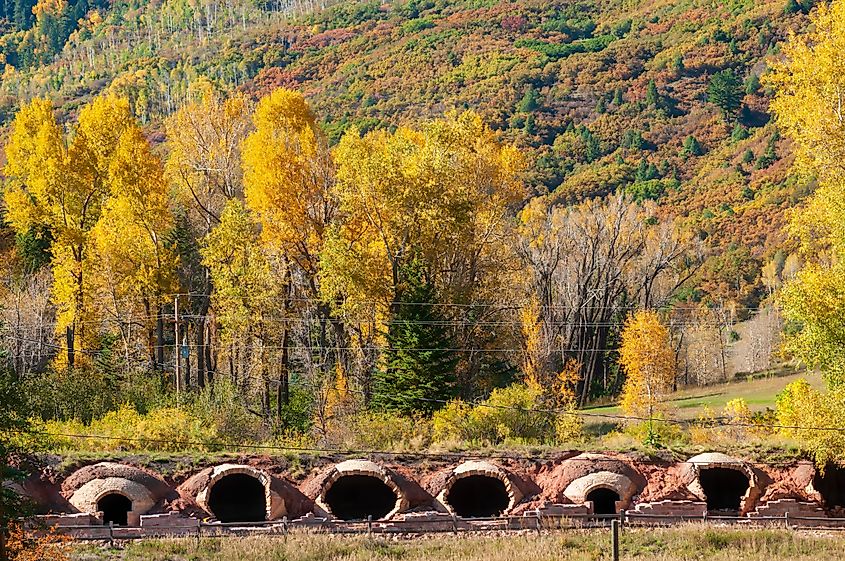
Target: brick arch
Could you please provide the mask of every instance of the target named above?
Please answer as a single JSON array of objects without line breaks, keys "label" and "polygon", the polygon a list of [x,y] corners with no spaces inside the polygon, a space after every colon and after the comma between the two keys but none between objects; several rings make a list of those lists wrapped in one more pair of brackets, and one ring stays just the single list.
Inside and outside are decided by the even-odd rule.
[{"label": "brick arch", "polygon": [[409,500],[406,493],[398,483],[392,472],[384,467],[372,461],[359,459],[345,461],[335,465],[321,482],[319,493],[315,501],[315,510],[319,514],[335,518],[336,517],[327,501],[327,495],[334,485],[344,477],[355,476],[371,477],[383,483],[397,496],[393,508],[381,519],[389,519],[409,508]]}]

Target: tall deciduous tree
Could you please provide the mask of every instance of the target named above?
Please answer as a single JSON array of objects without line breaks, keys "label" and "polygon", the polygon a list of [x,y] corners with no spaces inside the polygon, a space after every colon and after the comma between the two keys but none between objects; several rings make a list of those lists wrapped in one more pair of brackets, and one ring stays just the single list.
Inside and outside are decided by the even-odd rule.
[{"label": "tall deciduous tree", "polygon": [[214,320],[207,317],[214,312],[210,308],[213,287],[208,269],[202,265],[202,257],[198,254],[204,238],[220,220],[220,216],[229,200],[243,198],[241,158],[241,145],[249,130],[250,105],[245,97],[238,95],[225,98],[213,92],[211,85],[205,81],[193,84],[193,98],[165,122],[169,151],[166,163],[166,176],[173,187],[178,202],[185,214],[178,220],[174,238],[180,254],[180,278],[182,286],[192,294],[191,298],[181,303],[184,309],[199,319],[193,322],[198,384],[202,385],[213,376],[217,361],[216,354],[212,352],[211,340],[214,329]]},{"label": "tall deciduous tree", "polygon": [[[679,232],[671,219],[655,221],[655,203],[636,204],[621,196],[614,196],[604,200],[593,200],[571,207],[550,207],[541,199],[533,201],[520,213],[519,250],[523,265],[522,298],[537,299],[519,319],[524,333],[523,345],[533,378],[550,383],[570,359],[580,365],[582,375],[577,388],[577,402],[582,406],[589,399],[595,382],[607,376],[614,337],[618,335],[621,319],[632,306],[654,307],[666,304],[673,294],[700,267],[701,259],[688,236]],[[619,391],[618,381],[605,380],[603,391]]]},{"label": "tall deciduous tree", "polygon": [[108,174],[109,197],[103,206],[101,217],[93,229],[92,279],[98,290],[98,304],[103,317],[111,317],[120,330],[128,360],[132,331],[136,323],[144,330],[151,368],[159,368],[163,363],[163,329],[162,308],[165,296],[175,291],[177,284],[175,276],[177,260],[175,253],[166,241],[173,224],[162,162],[152,151],[148,141],[138,126],[134,123],[127,127],[119,139],[113,155]]},{"label": "tall deciduous tree", "polygon": [[823,368],[830,386],[845,385],[845,356],[842,351],[845,340],[845,322],[841,320],[845,305],[845,266],[842,261],[845,256],[845,156],[845,62],[841,54],[845,48],[845,2],[839,0],[819,6],[811,17],[814,24],[806,35],[791,37],[784,47],[785,60],[776,64],[766,80],[777,89],[772,105],[779,128],[794,141],[797,168],[806,175],[816,177],[820,185],[802,211],[794,215],[790,225],[791,232],[800,242],[801,255],[807,263],[793,281],[786,283],[781,301],[785,318],[800,329],[787,339],[787,347],[808,366]]},{"label": "tall deciduous tree", "polygon": [[[400,310],[400,287],[407,281],[404,272],[411,260],[416,258],[445,303],[462,304],[461,312],[451,312],[458,328],[453,334],[460,347],[479,348],[496,335],[482,329],[477,321],[495,310],[504,296],[498,288],[502,278],[514,265],[508,262],[507,230],[514,207],[525,195],[521,176],[526,163],[517,148],[501,144],[476,114],[469,112],[430,122],[419,130],[402,127],[393,132],[376,130],[361,137],[356,130],[345,135],[337,149],[338,178],[335,190],[343,219],[330,233],[323,252],[321,292],[330,300],[343,299],[343,312],[361,317],[362,310],[376,308],[372,318],[380,325]],[[465,373],[476,371],[481,353],[466,353],[460,369]],[[484,306],[476,308],[468,304],[485,302]]]},{"label": "tall deciduous tree", "polygon": [[88,305],[87,261],[91,240],[91,231],[99,219],[105,202],[109,195],[108,179],[112,156],[122,133],[133,121],[127,100],[111,96],[102,96],[80,110],[78,123],[70,139],[65,139],[61,127],[56,123],[49,101],[35,100],[21,109],[14,121],[10,138],[6,147],[7,163],[5,170],[7,181],[5,193],[9,222],[19,232],[27,232],[34,226],[46,227],[53,235],[52,258],[54,300],[59,308],[58,329],[67,331],[68,362],[74,362],[74,349],[83,343]]},{"label": "tall deciduous tree", "polygon": [[[281,308],[282,321],[278,325],[283,343],[278,399],[280,404],[288,402],[288,371],[291,357],[287,350],[292,337],[291,325],[284,319],[295,311],[302,317],[310,307],[314,309],[319,322],[319,348],[321,352],[328,348],[329,306],[319,303],[320,256],[328,230],[337,209],[337,204],[331,192],[335,174],[327,140],[317,124],[315,116],[302,95],[288,89],[277,89],[258,102],[253,118],[255,130],[245,140],[243,146],[244,179],[246,202],[262,226],[262,239],[268,249],[288,264],[293,274],[287,274],[281,282],[280,297],[284,299]],[[343,367],[346,361],[340,356],[326,357],[326,363]],[[334,335],[342,339],[340,326],[335,324]],[[298,278],[300,286],[293,286]]]},{"label": "tall deciduous tree", "polygon": [[665,395],[672,390],[676,372],[675,358],[668,329],[664,326],[656,312],[645,310],[636,311],[626,322],[621,335],[621,343],[619,351],[619,364],[624,369],[626,377],[621,399],[621,407],[626,414],[647,417],[649,424],[649,432],[653,435],[652,421]]},{"label": "tall deciduous tree", "polygon": [[244,386],[257,385],[261,395],[261,416],[269,420],[271,413],[271,384],[273,372],[287,348],[277,322],[284,302],[283,285],[288,274],[285,263],[274,263],[259,239],[259,226],[240,201],[231,200],[220,215],[220,221],[206,238],[202,250],[203,264],[209,268],[215,288],[212,301],[222,328],[222,341],[243,355],[243,370],[231,373]]}]

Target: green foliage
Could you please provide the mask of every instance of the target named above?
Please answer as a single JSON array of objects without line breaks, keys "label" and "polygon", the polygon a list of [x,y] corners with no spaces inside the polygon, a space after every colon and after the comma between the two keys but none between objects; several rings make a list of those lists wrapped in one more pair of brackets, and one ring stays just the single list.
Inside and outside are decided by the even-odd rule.
[{"label": "green foliage", "polygon": [[417,19],[413,19],[403,24],[402,29],[403,33],[408,34],[414,34],[429,28],[433,28],[435,25],[431,18],[419,18]]},{"label": "green foliage", "polygon": [[498,444],[507,441],[530,443],[544,443],[554,438],[556,423],[555,416],[548,413],[531,411],[542,406],[542,390],[521,384],[515,384],[508,387],[494,390],[488,399],[478,405],[472,406],[459,400],[452,402],[444,409],[435,413],[433,417],[434,438],[441,441],[458,440],[479,443]]},{"label": "green foliage", "polygon": [[122,403],[129,403],[140,411],[146,411],[168,400],[165,385],[160,375],[143,371],[127,370],[124,365],[114,368],[105,362],[93,365],[64,370],[54,370],[42,375],[25,380],[23,384],[32,404],[33,413],[42,419],[90,421],[116,409]]},{"label": "green foliage", "polygon": [[541,24],[540,29],[547,32],[557,32],[566,34],[572,39],[579,39],[591,37],[596,27],[595,23],[592,19],[575,15],[570,16],[564,12],[556,17],[546,21]]},{"label": "green foliage", "polygon": [[733,70],[728,69],[719,72],[713,75],[710,80],[708,88],[708,101],[720,108],[725,118],[735,118],[739,112],[742,105],[743,93],[742,85],[739,79]]},{"label": "green foliage", "polygon": [[517,111],[525,113],[529,113],[535,111],[539,106],[539,93],[532,85],[527,86],[524,94],[517,106]]},{"label": "green foliage", "polygon": [[527,48],[543,54],[552,60],[557,60],[564,59],[574,54],[581,53],[600,52],[609,46],[617,38],[611,34],[607,34],[587,39],[583,39],[564,44],[556,44],[534,39],[519,39],[513,45],[518,48]]},{"label": "green foliage", "polygon": [[776,151],[776,143],[779,137],[777,133],[772,135],[767,143],[765,151],[760,156],[757,160],[755,165],[756,169],[765,169],[772,165],[778,159]]},{"label": "green foliage", "polygon": [[752,150],[750,149],[746,149],[741,158],[742,163],[746,164],[752,162],[754,159],[754,154]]},{"label": "green foliage", "polygon": [[734,128],[731,134],[731,142],[734,143],[739,142],[748,138],[749,134],[747,129],[741,124],[737,123]]},{"label": "green foliage", "polygon": [[457,389],[454,371],[459,359],[453,350],[455,346],[447,331],[443,329],[444,319],[436,308],[437,300],[435,288],[426,277],[420,261],[413,261],[405,269],[406,286],[402,287],[393,308],[393,317],[388,328],[387,339],[388,349],[385,353],[384,366],[374,375],[372,405],[377,410],[397,411],[405,414],[418,413],[429,413],[442,407],[442,403],[427,400],[448,400],[456,395]]},{"label": "green foliage", "polygon": [[261,440],[261,436],[267,436],[266,428],[262,426],[261,419],[249,410],[243,396],[243,392],[228,377],[220,376],[211,382],[197,394],[187,408],[190,417],[201,419],[205,425],[211,428],[215,437],[227,442],[247,442]]},{"label": "green foliage", "polygon": [[745,93],[749,95],[755,95],[760,91],[761,85],[760,79],[757,73],[752,72],[748,77],[745,83]]},{"label": "green foliage", "polygon": [[784,8],[784,14],[793,14],[801,12],[803,9],[800,3],[796,0],[787,0],[786,4]]},{"label": "green foliage", "polygon": [[30,451],[21,449],[20,442],[27,440],[21,432],[30,430],[28,398],[21,385],[9,368],[4,365],[0,367],[0,531],[5,531],[6,524],[11,520],[24,513],[26,502],[9,484],[22,480],[25,475],[19,468],[13,467],[12,457]]},{"label": "green foliage", "polygon": [[630,130],[626,130],[622,138],[621,145],[624,148],[638,151],[644,149],[645,143],[641,131]]},{"label": "green foliage", "polygon": [[33,226],[26,233],[15,233],[15,244],[24,266],[25,271],[29,273],[35,272],[45,265],[49,264],[51,257],[50,249],[53,239],[49,230],[43,227]]},{"label": "green foliage", "polygon": [[657,108],[660,104],[661,100],[656,84],[654,80],[650,80],[647,87],[646,96],[646,105],[653,108]]},{"label": "green foliage", "polygon": [[680,155],[683,157],[696,156],[700,156],[704,154],[704,150],[702,146],[697,139],[693,136],[689,134],[684,140],[682,148]]},{"label": "green foliage", "polygon": [[659,179],[652,179],[648,180],[638,180],[626,188],[625,191],[631,198],[637,202],[641,202],[647,200],[658,200],[667,190],[666,182]]}]

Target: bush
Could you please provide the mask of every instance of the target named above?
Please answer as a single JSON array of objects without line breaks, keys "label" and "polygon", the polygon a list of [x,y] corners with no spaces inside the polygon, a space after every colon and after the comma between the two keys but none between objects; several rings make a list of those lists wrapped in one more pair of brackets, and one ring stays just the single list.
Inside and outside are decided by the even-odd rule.
[{"label": "bush", "polygon": [[452,402],[444,409],[435,413],[433,417],[434,438],[441,441],[458,440],[480,443],[498,444],[507,440],[525,443],[543,443],[554,439],[556,428],[556,416],[549,413],[531,411],[542,406],[542,390],[519,383],[508,387],[494,390],[488,399],[482,403],[473,407],[458,400]]},{"label": "bush", "polygon": [[77,419],[87,423],[117,409],[122,402],[131,404],[137,410],[143,412],[159,407],[170,404],[165,382],[159,374],[142,371],[131,371],[121,376],[115,375],[113,370],[87,366],[69,370],[51,371],[45,374],[28,378],[24,383],[27,393],[30,397],[34,415],[44,420],[68,420]]},{"label": "bush", "polygon": [[196,395],[190,407],[194,417],[201,419],[214,430],[221,440],[228,442],[252,442],[262,440],[267,437],[269,432],[268,427],[263,426],[260,418],[248,411],[241,391],[228,377],[219,376]]},{"label": "bush", "polygon": [[[218,436],[213,426],[209,426],[205,421],[186,410],[174,408],[159,408],[143,416],[132,406],[127,404],[87,424],[77,420],[63,421],[47,421],[40,429],[48,433],[58,435],[50,437],[47,446],[54,449],[76,449],[108,451],[142,450],[147,451],[179,451],[188,449],[205,450],[213,448]],[[78,434],[91,435],[95,437],[80,439],[65,435]]]},{"label": "bush", "polygon": [[431,421],[423,417],[406,416],[393,412],[361,412],[334,419],[330,424],[325,438],[332,446],[340,446],[351,449],[384,450],[411,449],[423,449],[431,445]]}]

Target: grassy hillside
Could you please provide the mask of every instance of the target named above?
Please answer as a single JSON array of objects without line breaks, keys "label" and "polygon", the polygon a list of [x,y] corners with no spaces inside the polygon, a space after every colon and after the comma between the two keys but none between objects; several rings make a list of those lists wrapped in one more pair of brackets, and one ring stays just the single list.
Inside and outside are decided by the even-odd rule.
[{"label": "grassy hillside", "polygon": [[[716,412],[721,411],[729,401],[740,398],[745,400],[753,413],[775,408],[777,395],[789,384],[801,378],[808,380],[815,387],[820,389],[824,386],[820,374],[795,373],[791,370],[751,379],[739,379],[727,383],[678,391],[670,396],[666,403],[668,408],[673,412],[672,418],[695,419],[707,409]],[[619,415],[623,414],[618,406],[588,408],[588,412]]]},{"label": "grassy hillside", "polygon": [[[789,31],[803,28],[809,7],[778,0],[584,1],[400,0],[390,3],[344,2],[325,9],[309,4],[164,0],[103,3],[40,1],[29,20],[14,17],[31,0],[7,0],[0,52],[6,66],[0,90],[0,114],[7,123],[20,102],[35,96],[50,96],[70,117],[81,103],[108,88],[127,94],[153,137],[161,138],[161,120],[181,105],[198,80],[208,79],[222,90],[242,90],[258,96],[279,85],[301,89],[313,104],[333,141],[351,126],[364,130],[424,119],[451,109],[474,107],[505,137],[528,149],[533,159],[531,183],[536,195],[565,203],[624,189],[637,199],[658,199],[667,213],[677,214],[713,254],[687,295],[690,299],[735,300],[742,307],[755,307],[766,293],[761,280],[761,268],[774,259],[779,274],[790,248],[784,246],[785,210],[801,201],[810,188],[789,175],[789,147],[769,121],[767,109],[770,92],[759,81]],[[735,120],[707,101],[711,76],[727,68],[741,83],[742,108]]]}]

